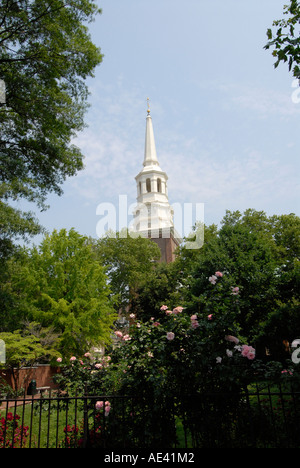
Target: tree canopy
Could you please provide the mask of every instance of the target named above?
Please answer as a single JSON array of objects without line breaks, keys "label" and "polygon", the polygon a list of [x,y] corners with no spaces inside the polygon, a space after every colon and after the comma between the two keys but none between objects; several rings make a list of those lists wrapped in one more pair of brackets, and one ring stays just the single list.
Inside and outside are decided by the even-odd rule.
[{"label": "tree canopy", "polygon": [[8,296],[7,306],[3,311],[3,326],[7,325],[7,330],[10,331],[22,328],[26,322],[35,322],[44,327],[52,327],[54,331],[59,333],[59,342],[56,347],[59,352],[67,354],[85,352],[92,347],[110,343],[111,330],[116,317],[110,303],[109,296],[110,292],[107,285],[107,278],[101,265],[96,257],[89,239],[80,235],[74,230],[62,230],[46,236],[40,245],[23,254],[19,259],[13,258],[7,264],[9,270],[7,281],[2,287],[2,294]]},{"label": "tree canopy", "polygon": [[84,115],[87,108],[88,89],[85,80],[93,75],[95,67],[102,62],[101,50],[92,43],[87,26],[100,11],[92,0],[52,0],[45,2],[37,0],[8,0],[0,4],[0,79],[4,81],[6,86],[6,103],[0,106],[0,227],[6,242],[8,235],[36,234],[38,223],[31,217],[31,225],[36,224],[33,229],[26,223],[28,216],[16,211],[14,217],[18,217],[20,228],[6,216],[7,204],[12,200],[24,198],[31,202],[37,202],[39,206],[45,208],[45,200],[48,192],[62,193],[61,184],[65,179],[83,168],[83,155],[79,148],[72,144],[72,138],[84,128]]},{"label": "tree canopy", "polygon": [[299,28],[300,22],[300,4],[298,0],[290,0],[290,3],[284,6],[284,14],[286,18],[274,21],[273,26],[278,29],[274,33],[271,28],[268,29],[267,34],[269,40],[264,49],[274,48],[272,55],[277,59],[274,65],[276,69],[281,62],[288,63],[289,71],[293,72],[294,77],[300,80],[300,32]]}]

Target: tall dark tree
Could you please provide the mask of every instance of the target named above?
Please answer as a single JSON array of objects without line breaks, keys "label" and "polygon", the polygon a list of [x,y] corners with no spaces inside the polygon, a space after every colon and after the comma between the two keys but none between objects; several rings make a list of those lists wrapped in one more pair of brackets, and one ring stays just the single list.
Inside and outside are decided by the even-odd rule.
[{"label": "tall dark tree", "polygon": [[0,0],[0,79],[4,81],[6,86],[6,102],[0,105],[0,239],[5,245],[15,235],[35,234],[39,224],[30,216],[16,211],[14,216],[8,216],[8,206],[12,206],[11,201],[22,198],[38,203],[38,207],[45,208],[45,200],[48,192],[62,193],[61,184],[65,179],[83,168],[83,153],[71,143],[73,137],[84,128],[84,115],[87,108],[88,89],[85,80],[93,74],[95,68],[102,60],[100,49],[93,44],[88,29],[88,25],[100,11],[92,0]]}]

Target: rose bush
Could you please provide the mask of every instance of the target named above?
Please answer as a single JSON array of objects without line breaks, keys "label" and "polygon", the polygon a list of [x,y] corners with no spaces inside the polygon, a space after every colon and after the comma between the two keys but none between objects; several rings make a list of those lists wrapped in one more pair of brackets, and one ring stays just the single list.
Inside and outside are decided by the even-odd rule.
[{"label": "rose bush", "polygon": [[26,446],[26,441],[28,436],[29,426],[19,425],[20,417],[18,414],[13,414],[9,411],[6,416],[0,419],[0,448],[21,448]]},{"label": "rose bush", "polygon": [[[128,328],[115,331],[115,344],[109,355],[94,360],[88,353],[81,359],[73,357],[62,373],[66,389],[84,391],[84,386],[90,394],[98,395],[113,394],[130,396],[131,400],[122,407],[122,416],[125,420],[127,436],[142,446],[141,434],[147,434],[147,442],[151,447],[167,445],[177,439],[174,418],[178,417],[191,427],[205,423],[207,407],[214,408],[211,414],[215,417],[232,418],[237,407],[240,393],[247,385],[274,375],[282,377],[280,367],[259,361],[256,357],[255,347],[242,336],[238,325],[240,312],[239,302],[242,292],[239,286],[230,283],[224,272],[217,271],[207,278],[208,288],[199,299],[199,309],[179,306],[173,307],[163,304],[148,321],[139,320],[136,314],[130,314]],[[196,408],[197,397],[208,394],[212,398],[205,406],[205,414]],[[103,402],[99,402],[99,409],[108,413]],[[191,420],[191,415],[197,415],[197,422]]]}]

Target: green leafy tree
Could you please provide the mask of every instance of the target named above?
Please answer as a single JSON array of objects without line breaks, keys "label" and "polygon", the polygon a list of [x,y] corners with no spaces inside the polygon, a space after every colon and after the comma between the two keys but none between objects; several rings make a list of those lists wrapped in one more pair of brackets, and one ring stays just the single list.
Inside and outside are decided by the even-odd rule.
[{"label": "green leafy tree", "polygon": [[110,234],[98,240],[95,245],[95,250],[99,259],[105,268],[106,273],[109,279],[110,288],[114,296],[115,304],[116,309],[126,311],[132,305],[132,301],[137,297],[138,289],[141,284],[149,279],[149,276],[160,258],[160,251],[157,245],[150,240],[142,237],[131,237],[128,232],[124,231],[113,236]]},{"label": "green leafy tree", "polygon": [[164,263],[156,263],[146,276],[142,278],[136,294],[132,301],[131,311],[141,320],[146,321],[152,317],[154,313],[153,311],[158,311],[161,305],[167,303],[171,304],[175,307],[177,305],[182,303],[183,297],[181,290],[183,287],[184,279],[181,274],[176,263]]},{"label": "green leafy tree", "polygon": [[86,79],[93,75],[94,69],[102,60],[101,50],[92,43],[88,30],[88,25],[100,11],[92,0],[52,0],[44,3],[39,0],[8,0],[0,4],[0,58],[1,72],[0,77],[6,84],[6,103],[0,106],[0,125],[1,129],[0,142],[0,213],[1,241],[5,242],[8,236],[33,234],[40,229],[31,216],[19,212],[9,213],[11,201],[23,198],[31,202],[37,202],[39,207],[45,208],[45,198],[49,192],[62,193],[60,186],[65,179],[83,168],[83,156],[80,150],[71,143],[72,138],[83,129],[88,93]]},{"label": "green leafy tree", "polygon": [[295,78],[300,79],[300,37],[299,33],[300,17],[300,4],[298,0],[290,0],[289,4],[284,6],[284,13],[288,18],[274,21],[273,26],[277,28],[275,33],[270,29],[268,29],[267,34],[269,40],[264,49],[274,48],[272,55],[277,59],[274,65],[276,69],[281,62],[288,63],[289,71],[292,71]]},{"label": "green leafy tree", "polygon": [[68,232],[64,230],[47,235],[40,245],[29,252],[16,267],[13,260],[10,264],[11,272],[10,282],[6,285],[15,300],[15,310],[11,312],[22,321],[27,320],[36,322],[43,327],[52,327],[60,335],[57,349],[63,354],[69,356],[75,353],[81,354],[91,347],[110,342],[112,326],[116,317],[110,305],[107,278],[100,263],[96,258],[91,244],[89,240],[72,229]]},{"label": "green leafy tree", "polygon": [[23,336],[22,331],[18,330],[13,333],[0,333],[0,339],[5,342],[6,358],[5,367],[10,369],[14,382],[15,389],[18,389],[20,385],[24,384],[24,382],[19,383],[18,378],[19,372],[22,367],[31,367],[39,361],[43,357],[47,356],[49,360],[56,354],[58,353],[53,350],[45,349],[38,338],[32,335]]},{"label": "green leafy tree", "polygon": [[[241,330],[241,334],[255,342],[258,351],[265,355],[265,348],[271,349],[273,354],[277,357],[286,355],[283,344],[285,340],[291,343],[300,332],[298,320],[294,321],[299,307],[299,242],[300,222],[299,218],[292,214],[279,216],[267,217],[265,213],[247,209],[243,215],[239,212],[227,212],[222,222],[220,230],[206,228],[207,235],[203,248],[196,252],[186,252],[184,247],[178,261],[186,279],[183,292],[185,299],[184,303],[188,306],[190,311],[196,313],[200,312],[213,313],[218,308],[218,304],[208,300],[213,286],[209,280],[218,271],[225,273],[234,287],[239,287],[237,299],[241,313],[235,319],[237,325]],[[269,333],[272,327],[277,330],[276,336]],[[186,260],[188,269],[184,269]],[[286,315],[286,309],[291,312]]]}]

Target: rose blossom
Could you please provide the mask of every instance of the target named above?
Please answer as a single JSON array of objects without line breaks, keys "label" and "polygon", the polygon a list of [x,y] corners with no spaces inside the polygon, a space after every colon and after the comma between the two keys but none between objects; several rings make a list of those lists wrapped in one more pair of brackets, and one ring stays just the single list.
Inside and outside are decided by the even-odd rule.
[{"label": "rose blossom", "polygon": [[209,277],[209,282],[210,280],[211,284],[216,284],[217,277],[214,275],[213,275]]},{"label": "rose blossom", "polygon": [[239,339],[231,335],[226,335],[225,338],[228,341],[235,343],[237,345],[239,343]]},{"label": "rose blossom", "polygon": [[164,305],[162,306],[161,306],[160,310],[163,311],[168,309],[168,306]]},{"label": "rose blossom", "polygon": [[199,327],[199,324],[197,320],[197,315],[195,314],[191,316],[191,325],[193,329],[195,329]]},{"label": "rose blossom", "polygon": [[172,332],[168,332],[166,337],[167,337],[168,340],[173,340],[175,338],[175,334]]},{"label": "rose blossom", "polygon": [[255,357],[255,350],[252,346],[244,345],[242,347],[241,353],[243,357],[247,357],[249,360],[253,360]]},{"label": "rose blossom", "polygon": [[127,341],[131,340],[131,339],[130,335],[127,334],[123,336],[123,341]]},{"label": "rose blossom", "polygon": [[62,362],[62,358],[58,357],[60,358],[57,358],[57,362],[61,363]]},{"label": "rose blossom", "polygon": [[101,410],[99,409],[103,408],[104,404],[104,402],[102,401],[97,401],[95,406],[97,410]]},{"label": "rose blossom", "polygon": [[199,327],[199,324],[197,320],[193,320],[191,324],[192,328],[195,329]]},{"label": "rose blossom", "polygon": [[184,307],[177,307],[173,309],[173,314],[177,314],[182,312],[183,308]]},{"label": "rose blossom", "polygon": [[215,271],[215,276],[220,277],[224,276],[223,275],[223,273],[219,271],[217,271],[216,273]]},{"label": "rose blossom", "polygon": [[73,355],[70,359],[71,362],[76,361],[76,357],[74,356]]}]

